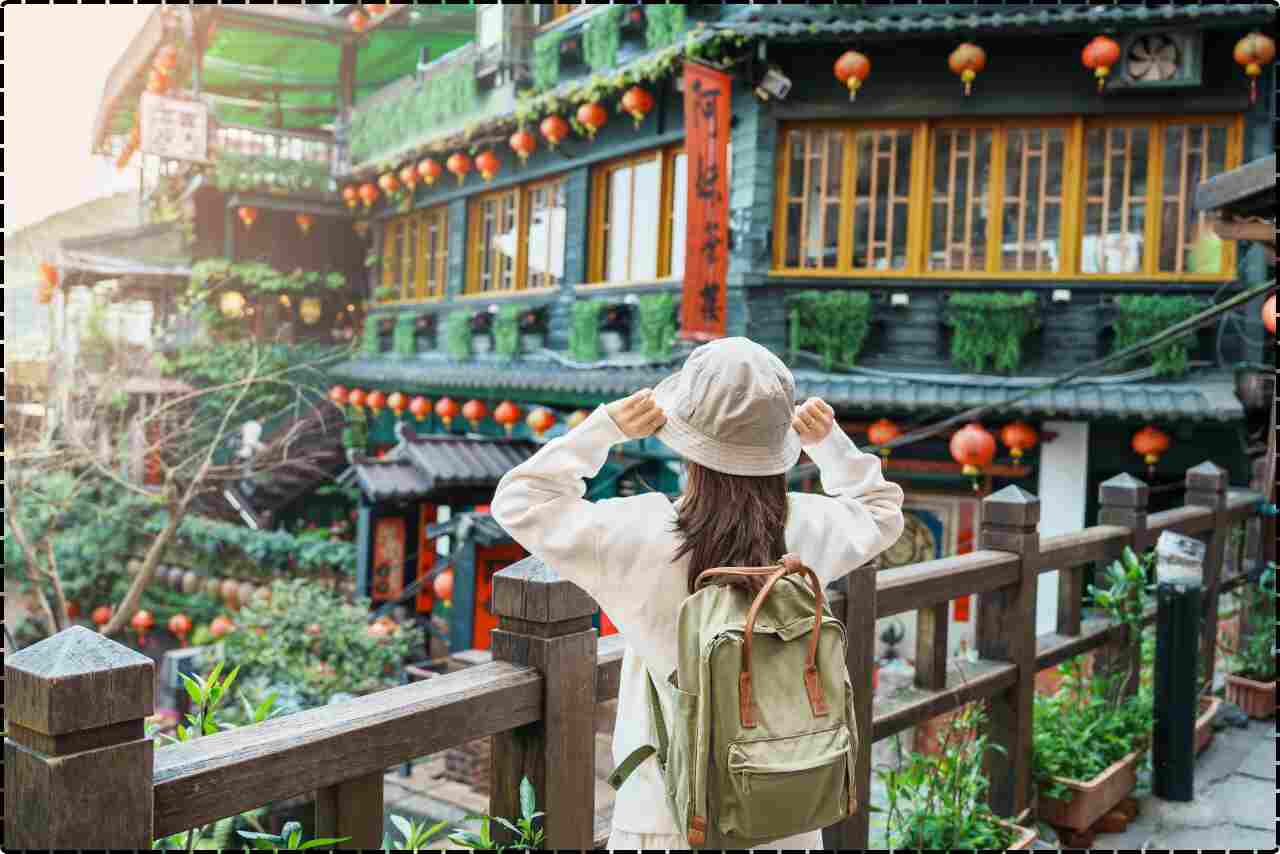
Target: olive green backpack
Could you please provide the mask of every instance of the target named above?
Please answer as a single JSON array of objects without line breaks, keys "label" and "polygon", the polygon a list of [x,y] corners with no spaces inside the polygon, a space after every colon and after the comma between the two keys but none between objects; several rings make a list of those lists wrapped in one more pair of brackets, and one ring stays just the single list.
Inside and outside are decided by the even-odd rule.
[{"label": "olive green backpack", "polygon": [[[649,679],[651,712],[657,743],[634,750],[610,775],[609,782],[616,790],[648,756],[655,756],[663,775],[668,804],[692,848],[749,848],[837,823],[857,810],[852,780],[858,736],[852,714],[852,689],[845,662],[845,627],[829,613],[817,575],[804,566],[784,567],[712,569],[698,575],[694,592],[682,603],[678,624],[679,669],[664,680]],[[765,578],[761,592],[754,599],[740,587],[705,582],[724,577]]]}]

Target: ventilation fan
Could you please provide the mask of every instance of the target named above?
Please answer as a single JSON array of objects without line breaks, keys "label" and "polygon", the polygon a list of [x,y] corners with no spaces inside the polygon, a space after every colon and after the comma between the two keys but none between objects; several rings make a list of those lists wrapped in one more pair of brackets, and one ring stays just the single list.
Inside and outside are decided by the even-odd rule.
[{"label": "ventilation fan", "polygon": [[1201,35],[1195,31],[1148,31],[1130,34],[1122,44],[1122,68],[1108,86],[1108,90],[1118,89],[1179,88],[1197,86],[1201,84]]},{"label": "ventilation fan", "polygon": [[1126,68],[1127,76],[1134,81],[1167,81],[1173,78],[1179,70],[1179,45],[1167,34],[1154,34],[1137,38],[1129,47]]}]

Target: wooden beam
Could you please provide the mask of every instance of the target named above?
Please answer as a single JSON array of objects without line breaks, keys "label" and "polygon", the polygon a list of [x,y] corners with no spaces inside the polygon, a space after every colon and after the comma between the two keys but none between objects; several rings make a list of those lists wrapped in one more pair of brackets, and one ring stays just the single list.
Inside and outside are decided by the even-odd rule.
[{"label": "wooden beam", "polygon": [[889,737],[944,713],[957,709],[969,702],[986,699],[1006,690],[1018,681],[1018,667],[1011,663],[980,660],[976,662],[956,661],[948,673],[946,690],[930,692],[914,688],[905,690],[879,704],[877,708],[872,729],[872,740],[877,741]]},{"label": "wooden beam", "polygon": [[884,570],[877,574],[877,619],[948,602],[958,597],[988,592],[1018,583],[1018,556],[1001,551],[981,550],[972,553]]},{"label": "wooden beam", "polygon": [[1042,564],[1040,573],[1064,570],[1093,562],[1114,560],[1119,557],[1130,536],[1130,529],[1117,525],[1098,525],[1080,531],[1044,538],[1041,543]]}]

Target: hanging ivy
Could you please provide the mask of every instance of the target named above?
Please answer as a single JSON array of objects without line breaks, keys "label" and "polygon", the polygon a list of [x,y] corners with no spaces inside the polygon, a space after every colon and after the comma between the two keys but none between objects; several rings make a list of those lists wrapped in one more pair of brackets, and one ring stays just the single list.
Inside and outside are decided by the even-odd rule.
[{"label": "hanging ivy", "polygon": [[416,342],[415,337],[417,329],[417,316],[408,312],[401,312],[397,317],[394,325],[392,350],[398,357],[412,357],[416,352]]},{"label": "hanging ivy", "polygon": [[345,407],[346,425],[342,432],[342,444],[344,449],[362,454],[367,452],[369,427],[367,415],[362,407]]},{"label": "hanging ivy", "polygon": [[823,370],[830,371],[837,367],[846,368],[854,366],[865,342],[870,323],[871,302],[868,293],[855,291],[824,291],[812,290],[795,295],[791,300],[790,321],[790,341],[793,352],[807,352],[816,354],[821,358]]},{"label": "hanging ivy", "polygon": [[686,22],[686,5],[672,3],[647,5],[645,9],[646,19],[646,42],[649,49],[663,48],[675,44],[684,31]]},{"label": "hanging ivy", "polygon": [[[1114,351],[1119,351],[1145,340],[1205,310],[1209,304],[1206,300],[1183,296],[1147,295],[1116,296],[1115,302],[1120,314],[1114,325],[1115,330]],[[1150,352],[1149,356],[1157,374],[1172,377],[1185,375],[1189,368],[1189,349],[1196,333],[1192,331]],[[1135,361],[1130,366],[1141,364]]]},{"label": "hanging ivy", "polygon": [[533,52],[533,69],[534,87],[538,90],[545,90],[553,87],[559,82],[560,60],[560,44],[564,36],[564,31],[553,31],[541,35],[534,41]]},{"label": "hanging ivy", "polygon": [[354,162],[364,162],[400,146],[439,127],[454,124],[459,118],[476,112],[479,106],[474,61],[462,62],[429,78],[417,85],[407,86],[395,95],[382,98],[373,103],[358,106],[352,111],[351,130],[351,151]]},{"label": "hanging ivy", "polygon": [[994,293],[952,293],[947,306],[945,321],[953,330],[951,357],[954,363],[976,373],[984,372],[990,360],[996,372],[1011,373],[1021,365],[1023,339],[1041,324],[1037,312],[1038,302],[1034,292],[1027,291],[1020,294]]},{"label": "hanging ivy", "polygon": [[501,307],[493,323],[493,329],[495,352],[504,359],[509,361],[514,360],[519,350],[519,321],[521,310],[519,306],[507,304]]},{"label": "hanging ivy", "polygon": [[362,351],[369,355],[377,355],[380,350],[380,328],[381,316],[370,314],[365,318],[362,342]]},{"label": "hanging ivy", "polygon": [[651,360],[665,360],[671,356],[674,346],[677,327],[675,315],[676,304],[674,296],[670,294],[656,294],[643,297],[639,300],[638,314],[638,328],[643,356]]},{"label": "hanging ivy", "polygon": [[193,266],[191,278],[185,293],[179,303],[179,311],[192,313],[217,334],[234,334],[241,326],[239,320],[225,318],[219,309],[217,297],[222,293],[236,291],[243,295],[248,303],[263,302],[265,298],[285,294],[300,294],[324,289],[341,290],[347,286],[346,276],[336,272],[324,273],[299,269],[287,273],[260,261],[232,262],[224,258],[212,258],[198,262]]},{"label": "hanging ivy", "polygon": [[293,160],[273,157],[248,155],[219,150],[213,169],[214,186],[221,192],[246,192],[256,190],[265,190],[278,193],[325,193],[330,187],[329,164],[324,162]]},{"label": "hanging ivy", "polygon": [[623,6],[611,5],[605,11],[590,18],[584,26],[583,35],[583,44],[584,58],[588,66],[597,72],[611,71],[616,65],[621,36],[621,25],[625,10]]},{"label": "hanging ivy", "polygon": [[466,311],[455,311],[448,316],[445,325],[445,342],[446,350],[451,357],[460,361],[468,359],[471,354],[471,313]]},{"label": "hanging ivy", "polygon": [[599,319],[605,303],[598,300],[581,300],[574,303],[572,312],[569,345],[570,353],[575,360],[581,362],[593,362],[599,359]]}]

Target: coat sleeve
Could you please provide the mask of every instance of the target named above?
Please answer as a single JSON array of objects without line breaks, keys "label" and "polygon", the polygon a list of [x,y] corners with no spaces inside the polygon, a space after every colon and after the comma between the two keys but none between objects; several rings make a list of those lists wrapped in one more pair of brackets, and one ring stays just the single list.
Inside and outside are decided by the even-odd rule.
[{"label": "coat sleeve", "polygon": [[599,546],[601,533],[611,522],[609,505],[586,500],[586,480],[597,475],[605,463],[612,446],[627,440],[603,407],[598,407],[583,423],[563,436],[550,441],[528,460],[507,473],[498,484],[491,506],[491,513],[516,542],[541,559],[559,575],[591,592],[600,569]]},{"label": "coat sleeve", "polygon": [[793,493],[787,545],[827,584],[863,565],[896,542],[904,528],[902,509],[904,494],[900,486],[884,479],[880,457],[859,450],[837,423],[825,440],[806,449],[811,460],[818,466],[825,495]]}]

